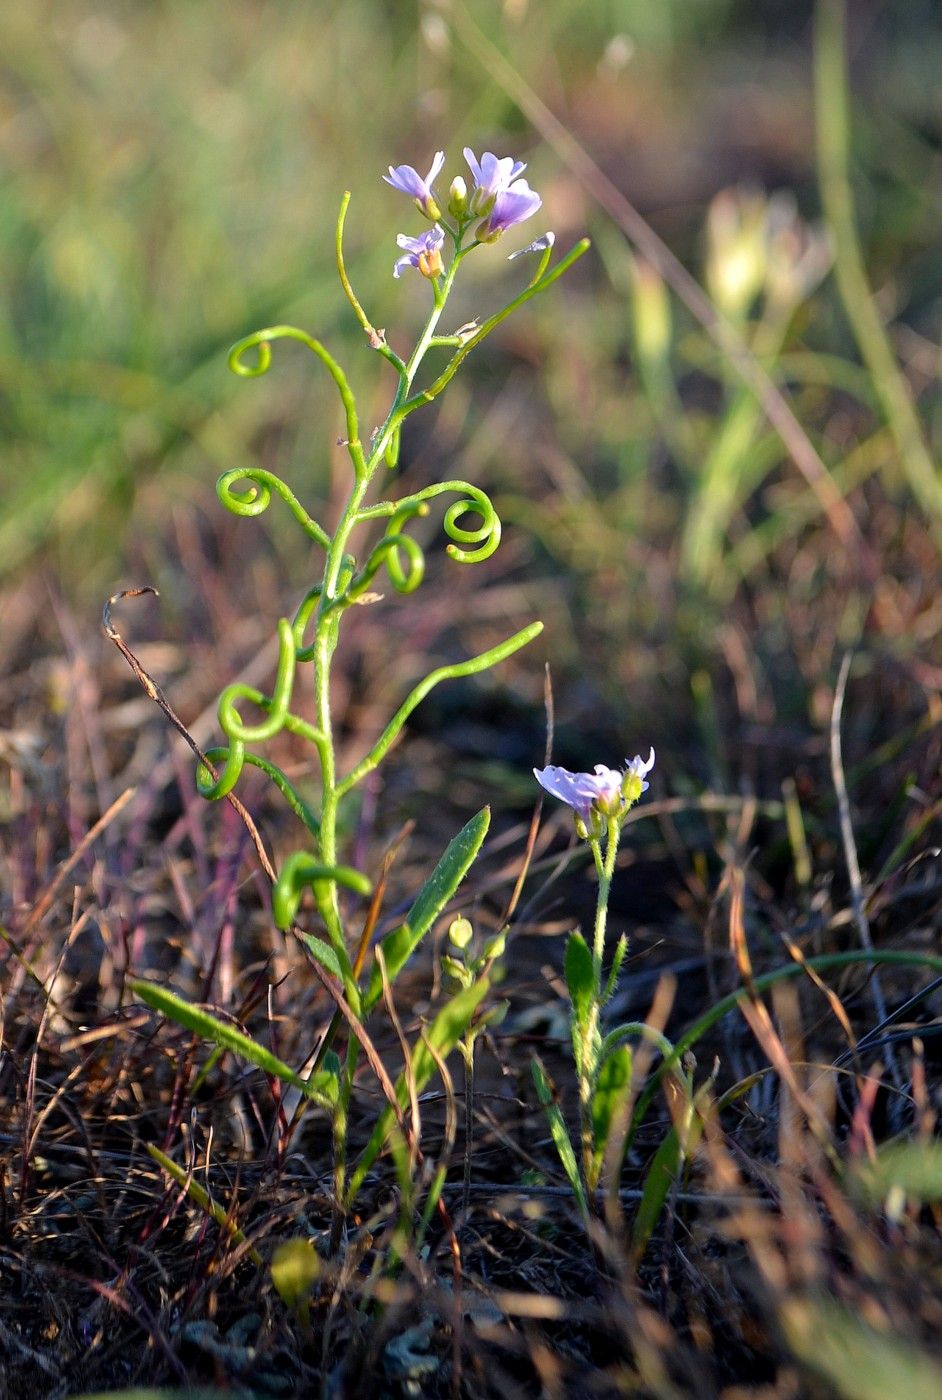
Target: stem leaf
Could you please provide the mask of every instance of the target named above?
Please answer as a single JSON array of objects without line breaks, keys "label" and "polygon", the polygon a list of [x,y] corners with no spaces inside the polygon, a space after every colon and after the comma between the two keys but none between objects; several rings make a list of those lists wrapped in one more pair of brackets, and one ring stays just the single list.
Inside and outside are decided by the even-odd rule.
[{"label": "stem leaf", "polygon": [[602,996],[602,1003],[609,1001],[616,989],[621,967],[628,948],[628,936],[622,933],[616,946],[608,976]]},{"label": "stem leaf", "polygon": [[584,1028],[587,1022],[595,993],[595,973],[592,954],[582,934],[578,931],[574,931],[570,934],[566,947],[564,961],[564,972],[576,1022],[580,1029]]},{"label": "stem leaf", "polygon": [[323,1107],[330,1107],[337,1097],[337,1076],[322,1070],[311,1080],[304,1079],[270,1051],[230,1023],[217,1018],[201,1007],[192,1004],[166,989],[138,979],[129,979],[128,985],[140,1000],[178,1025],[252,1063],[269,1075],[289,1084]]},{"label": "stem leaf", "polygon": [[316,961],[332,976],[343,985],[343,974],[337,954],[333,947],[325,941],[309,933],[300,930],[298,935]]},{"label": "stem leaf", "polygon": [[593,1156],[596,1176],[601,1169],[612,1125],[621,1112],[631,1092],[633,1056],[630,1047],[622,1045],[612,1052],[600,1069],[591,1105],[593,1136]]},{"label": "stem leaf", "polygon": [[531,1062],[531,1072],[538,1098],[545,1111],[552,1137],[565,1173],[584,1217],[588,1216],[586,1193],[580,1176],[576,1157],[564,1118],[545,1070],[539,1058],[535,1056]]}]

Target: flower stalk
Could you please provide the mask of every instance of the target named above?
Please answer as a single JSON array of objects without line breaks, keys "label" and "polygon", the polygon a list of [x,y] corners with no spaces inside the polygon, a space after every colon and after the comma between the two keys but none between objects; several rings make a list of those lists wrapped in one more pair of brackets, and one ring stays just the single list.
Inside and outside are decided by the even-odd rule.
[{"label": "flower stalk", "polygon": [[600,1179],[610,1133],[631,1091],[631,1052],[622,1041],[628,1033],[644,1033],[646,1028],[622,1027],[602,1037],[602,1011],[614,993],[628,944],[625,934],[618,941],[607,977],[604,972],[608,910],[622,828],[629,810],[649,787],[645,778],[655,762],[653,748],[647,761],[636,755],[621,771],[598,764],[592,773],[574,773],[554,765],[533,772],[543,788],[572,808],[577,833],[590,847],[598,881],[598,889],[591,950],[579,929],[572,932],[567,942],[564,969],[571,1004],[570,1031],[579,1095],[581,1156],[577,1159],[558,1107],[547,1094],[545,1069],[535,1060],[534,1075],[538,1093],[545,1104],[560,1157],[584,1214],[588,1216]]}]

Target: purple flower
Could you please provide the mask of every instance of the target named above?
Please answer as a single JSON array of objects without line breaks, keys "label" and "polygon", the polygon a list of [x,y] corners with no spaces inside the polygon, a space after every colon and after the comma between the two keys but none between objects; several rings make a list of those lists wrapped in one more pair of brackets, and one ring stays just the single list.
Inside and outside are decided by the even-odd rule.
[{"label": "purple flower", "polygon": [[406,165],[395,167],[389,166],[389,175],[381,177],[394,188],[412,197],[420,211],[429,219],[436,220],[440,217],[440,210],[436,201],[432,185],[444,165],[445,156],[443,151],[437,151],[427,176],[423,179],[413,167]]},{"label": "purple flower", "polygon": [[551,765],[542,770],[534,769],[534,773],[540,785],[554,796],[571,806],[584,821],[589,821],[594,803],[600,801],[612,801],[620,796],[622,774],[603,765],[596,765],[594,773],[573,773],[562,767]]},{"label": "purple flower", "polygon": [[412,267],[420,271],[426,278],[433,279],[441,274],[443,267],[441,251],[444,241],[444,230],[437,224],[416,239],[401,233],[397,237],[397,245],[407,251],[405,256],[397,260],[394,266],[393,274],[395,278],[400,278],[403,268]]},{"label": "purple flower", "polygon": [[493,207],[495,199],[500,193],[508,190],[512,184],[526,169],[526,163],[514,161],[512,157],[499,158],[490,152],[484,152],[479,163],[471,149],[466,147],[463,153],[476,183],[469,200],[469,212],[474,215],[487,215]]},{"label": "purple flower", "polygon": [[499,192],[488,215],[477,228],[476,237],[481,242],[494,242],[508,229],[532,216],[542,206],[542,199],[537,193],[531,190],[525,180],[517,179],[506,189]]},{"label": "purple flower", "polygon": [[573,773],[562,767],[551,765],[542,770],[534,769],[534,773],[541,786],[552,795],[571,806],[583,823],[589,823],[594,809],[613,815],[624,814],[650,785],[643,779],[654,765],[655,757],[653,747],[647,762],[638,756],[626,761],[626,772],[611,769],[604,765],[596,765],[593,773]]}]

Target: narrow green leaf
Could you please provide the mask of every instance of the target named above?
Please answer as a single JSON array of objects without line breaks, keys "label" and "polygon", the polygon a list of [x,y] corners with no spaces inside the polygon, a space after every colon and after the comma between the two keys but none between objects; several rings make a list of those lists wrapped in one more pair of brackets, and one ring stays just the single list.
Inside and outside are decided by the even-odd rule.
[{"label": "narrow green leaf", "polygon": [[337,980],[342,983],[343,977],[336,951],[326,942],[309,933],[300,931],[299,935],[311,954],[320,965]]},{"label": "narrow green leaf", "polygon": [[564,1118],[545,1070],[538,1057],[534,1056],[531,1062],[531,1072],[538,1098],[545,1112],[553,1140],[566,1175],[583,1216],[588,1215],[586,1194],[580,1176],[576,1157]]},{"label": "narrow green leaf", "polygon": [[[486,807],[469,821],[451,842],[423,887],[403,923],[384,938],[381,945],[388,980],[391,984],[454,894],[480,850],[490,823],[490,809]],[[382,996],[382,976],[378,963],[373,968],[363,1005],[364,1015],[368,1014]]]},{"label": "narrow green leaf", "polygon": [[167,990],[145,981],[129,979],[129,987],[144,1003],[177,1024],[254,1064],[268,1074],[290,1084],[322,1106],[329,1107],[336,1098],[336,1077],[323,1069],[310,1081],[300,1076],[270,1051],[231,1024],[215,1017],[201,1007],[195,1006]]},{"label": "narrow green leaf", "polygon": [[[699,1088],[694,1099],[694,1109],[686,1133],[682,1151],[680,1136],[677,1127],[672,1127],[662,1140],[645,1177],[642,1198],[633,1223],[632,1246],[636,1261],[643,1255],[672,1185],[683,1163],[696,1152],[704,1128],[703,1107],[713,1083],[713,1075]],[[710,1113],[719,1114],[729,1105],[744,1096],[762,1076],[762,1072],[745,1077],[727,1090],[710,1108]]]},{"label": "narrow green leaf", "polygon": [[626,1102],[631,1092],[633,1056],[629,1046],[620,1046],[612,1052],[600,1069],[591,1107],[593,1130],[594,1159],[597,1172],[601,1168],[613,1122]]},{"label": "narrow green leaf", "polygon": [[603,1004],[609,1001],[615,991],[622,964],[626,954],[628,946],[627,935],[622,934],[617,943],[602,997]]},{"label": "narrow green leaf", "polygon": [[[145,1143],[146,1150],[152,1159],[195,1201],[236,1244],[243,1244],[247,1241],[244,1233],[231,1219],[227,1210],[217,1203],[194,1177],[154,1145]],[[247,1250],[249,1257],[256,1266],[261,1268],[263,1264],[261,1256],[253,1246]]]},{"label": "narrow green leaf", "polygon": [[[412,1077],[416,1093],[422,1092],[435,1070],[435,1060],[429,1048],[429,1043],[441,1059],[446,1059],[466,1032],[479,1005],[489,988],[489,979],[482,978],[472,986],[458,992],[443,1008],[414,1048],[412,1056]],[[380,1117],[351,1177],[347,1195],[348,1204],[354,1199],[365,1176],[380,1151],[395,1121],[392,1105],[388,1105]],[[410,1097],[409,1082],[404,1073],[399,1076],[395,1088],[400,1107],[405,1111]]]},{"label": "narrow green leaf", "polygon": [[672,1127],[662,1140],[651,1162],[645,1177],[641,1198],[632,1225],[632,1247],[634,1258],[638,1259],[644,1253],[681,1164],[681,1151],[678,1130]]},{"label": "narrow green leaf", "polygon": [[579,931],[574,931],[570,934],[566,947],[564,961],[564,971],[576,1021],[580,1027],[585,1025],[589,1014],[595,989],[595,975],[592,954],[585,940]]}]

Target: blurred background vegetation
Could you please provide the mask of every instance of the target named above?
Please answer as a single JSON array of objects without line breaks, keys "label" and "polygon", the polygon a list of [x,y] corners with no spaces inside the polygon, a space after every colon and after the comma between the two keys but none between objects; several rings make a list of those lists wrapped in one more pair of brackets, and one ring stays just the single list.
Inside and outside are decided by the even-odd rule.
[{"label": "blurred background vegetation", "polygon": [[[840,68],[844,38],[835,24],[818,78],[837,148],[815,156],[825,114],[814,106],[814,6],[750,0],[471,0],[466,4],[310,3],[42,0],[0,11],[0,474],[0,575],[12,591],[40,577],[86,621],[115,587],[148,580],[164,593],[161,635],[214,642],[239,613],[266,616],[306,581],[304,552],[272,511],[261,524],[221,521],[211,486],[221,470],[257,462],[281,473],[313,508],[330,514],[339,414],[305,356],[283,350],[267,378],[243,383],[226,370],[227,345],[254,328],[288,319],[317,332],[346,364],[366,409],[378,419],[390,382],[363,345],[334,275],[333,230],[341,192],[353,189],[347,256],[361,300],[401,349],[419,320],[425,288],[390,278],[395,236],[412,214],[379,178],[389,162],[425,166],[441,146],[457,171],[463,144],[524,156],[562,248],[588,231],[595,249],[553,297],[535,303],[469,364],[451,393],[406,435],[404,472],[465,474],[494,493],[509,532],[487,577],[498,612],[541,612],[549,624],[547,650],[564,691],[560,759],[585,762],[584,744],[686,743],[696,781],[739,782],[743,765],[739,726],[793,721],[821,733],[839,650],[870,637],[857,671],[894,690],[884,719],[920,723],[927,648],[937,642],[938,332],[942,276],[939,88],[935,69],[942,15],[930,0],[852,5],[847,36],[854,99],[847,149],[841,152],[841,96],[827,76]],[[524,84],[535,90],[721,306],[791,401],[857,521],[857,536],[841,538],[723,353],[624,236],[565,158],[520,111]],[[455,316],[492,309],[520,274],[501,248],[469,267]],[[522,697],[538,714],[513,762],[539,751],[540,686],[531,673]],[[854,251],[872,288],[871,322],[854,323]],[[827,266],[841,233],[842,193],[853,195],[840,277]],[[233,613],[207,595],[206,567],[220,571]],[[511,77],[488,61],[480,33],[509,60]],[[889,391],[880,370],[880,337],[894,360]],[[795,764],[792,752],[773,764],[773,788]],[[829,193],[834,199],[830,235],[819,226]],[[453,580],[442,568],[425,588]]]},{"label": "blurred background vegetation", "polygon": [[[157,584],[160,602],[122,605],[121,625],[202,745],[215,743],[215,696],[236,675],[267,687],[276,662],[271,634],[320,568],[277,505],[256,521],[227,516],[213,493],[220,472],[255,464],[279,473],[318,519],[334,521],[347,467],[333,389],[301,347],[278,344],[269,375],[240,381],[226,369],[227,347],[256,328],[288,321],[315,333],[348,368],[366,424],[382,419],[391,375],[365,345],[336,279],[333,232],[343,190],[351,189],[346,262],[371,320],[403,351],[422,320],[429,290],[415,277],[391,278],[397,232],[418,230],[416,213],[380,179],[390,163],[426,168],[441,147],[456,174],[464,145],[522,158],[545,203],[538,219],[467,263],[449,327],[502,306],[527,270],[502,256],[550,227],[563,251],[588,232],[593,251],[472,355],[442,401],[408,421],[400,469],[403,494],[441,477],[466,477],[491,493],[506,528],[498,554],[464,575],[444,556],[439,520],[412,522],[429,562],[420,592],[350,611],[334,677],[339,740],[359,756],[428,664],[476,653],[540,615],[547,634],[495,673],[434,692],[351,822],[355,861],[370,869],[407,816],[420,825],[392,877],[389,909],[405,908],[448,835],[488,800],[496,817],[472,895],[475,918],[497,920],[520,869],[545,740],[543,661],[552,663],[556,761],[577,769],[657,748],[654,782],[624,845],[612,913],[632,934],[618,1015],[644,1017],[662,969],[679,978],[672,1015],[681,1028],[742,980],[724,939],[730,889],[757,967],[857,946],[864,903],[876,947],[937,950],[942,904],[932,853],[942,811],[942,682],[940,309],[942,305],[942,6],[933,0],[737,0],[147,0],[32,0],[0,8],[0,915],[40,911],[20,972],[36,979],[3,1027],[11,1084],[47,1026],[46,989],[71,976],[75,1027],[113,1015],[128,961],[212,993],[214,929],[234,931],[220,1002],[259,1014],[272,923],[226,803],[195,816],[190,759],[97,628],[102,601],[120,588]],[[735,1129],[736,1172],[765,1183],[770,1160],[784,1164],[782,1258],[794,1250],[794,1297],[760,1337],[756,1321],[785,1275],[762,1270],[778,1248],[772,1211],[758,1290],[743,1287],[732,1216],[699,1237],[679,1223],[641,1283],[661,1315],[677,1287],[702,1361],[705,1307],[715,1330],[716,1384],[756,1380],[757,1353],[783,1357],[781,1395],[938,1395],[938,1230],[938,1155],[910,1210],[823,1227],[815,1273],[806,1262],[822,1201],[796,1212],[795,1182],[824,1180],[817,1148],[797,1139],[784,1085],[779,1119],[764,1058]],[[546,813],[515,929],[499,1090],[509,1129],[475,1156],[475,1174],[520,1175],[508,1142],[543,1151],[525,1071],[535,1039],[564,1084],[559,937],[594,899],[586,869],[557,857],[573,826],[560,808]],[[73,867],[60,862],[133,785],[137,806],[89,860],[89,957],[66,962]],[[53,1019],[43,1052],[60,1058],[36,1083],[74,1085],[83,1126],[118,1101]],[[283,1054],[304,1060],[321,1006],[300,975],[272,983]],[[935,1132],[938,1089],[917,1069],[873,1130]],[[769,377],[765,398],[794,412],[788,447],[736,369],[732,333]],[[795,1034],[792,1060],[847,1063],[844,1035],[810,1001],[808,1057]],[[846,834],[838,825],[831,724],[841,733],[861,884],[851,892]],[[275,851],[297,841],[254,773],[242,792]],[[714,1047],[744,1086],[759,1060],[749,1034],[726,1024]],[[580,1308],[596,1262],[545,1237]],[[911,975],[887,971],[884,989],[908,1024],[864,1052],[910,1041]],[[316,800],[312,758],[284,734],[271,755]],[[848,1156],[868,1161],[875,1090],[858,1098]],[[176,1062],[134,1024],[121,1040],[145,1069]],[[840,984],[856,1030],[876,1024],[868,988]],[[243,1117],[234,1114],[214,1148],[244,1161]],[[155,1116],[133,1120],[134,1150],[165,1127],[157,1075]],[[87,1270],[86,1195],[76,1224],[72,1282]],[[56,1337],[42,1311],[66,1286],[44,1282],[33,1343]],[[65,1376],[84,1349],[60,1314]],[[847,651],[855,654],[842,714],[834,686]],[[24,1165],[19,1200],[41,1233],[52,1212],[29,1205]],[[195,1225],[179,1256],[188,1300]],[[663,1329],[645,1334],[673,1358],[674,1342]],[[826,1389],[802,1390],[794,1359]],[[728,329],[710,332],[708,294]],[[427,965],[411,1013],[427,1008]],[[17,1365],[36,1366],[16,1333]],[[841,1098],[834,1141],[848,1141]],[[155,1272],[161,1308],[177,1308]],[[629,1299],[625,1338],[640,1325]]]}]

